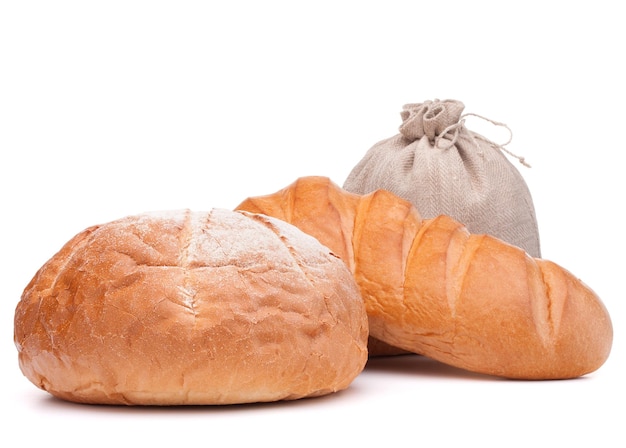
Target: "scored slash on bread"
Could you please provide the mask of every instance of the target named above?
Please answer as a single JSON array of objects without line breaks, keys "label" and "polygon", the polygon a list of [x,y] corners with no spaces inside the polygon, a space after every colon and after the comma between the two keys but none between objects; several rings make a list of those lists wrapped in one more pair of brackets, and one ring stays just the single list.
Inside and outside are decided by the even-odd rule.
[{"label": "scored slash on bread", "polygon": [[534,258],[521,249],[488,235],[470,234],[462,224],[446,216],[424,220],[410,203],[382,189],[363,196],[347,192],[325,177],[303,177],[276,193],[246,199],[235,209],[268,215],[290,223],[316,238],[344,260],[356,279],[369,316],[370,336],[394,347],[427,356],[453,366],[480,373],[519,379],[560,379],[577,377],[597,370],[608,358],[612,346],[613,331],[609,314],[599,297],[586,285],[565,269],[550,261]]}]

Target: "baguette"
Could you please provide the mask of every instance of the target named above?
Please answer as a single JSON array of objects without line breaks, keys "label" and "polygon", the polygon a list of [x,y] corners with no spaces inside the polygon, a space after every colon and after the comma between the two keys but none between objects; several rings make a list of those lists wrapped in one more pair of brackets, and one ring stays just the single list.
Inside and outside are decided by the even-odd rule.
[{"label": "baguette", "polygon": [[553,262],[531,257],[521,249],[488,235],[470,234],[462,224],[447,216],[424,220],[410,203],[384,190],[362,195],[349,193],[324,177],[304,177],[274,194],[247,198],[236,209],[267,215],[287,221],[316,238],[343,259],[355,277],[365,304],[369,320],[370,336],[398,348],[430,357],[446,364],[479,373],[517,379],[561,379],[578,377],[597,370],[608,358],[612,346],[613,330],[609,313],[600,299],[587,285]]}]

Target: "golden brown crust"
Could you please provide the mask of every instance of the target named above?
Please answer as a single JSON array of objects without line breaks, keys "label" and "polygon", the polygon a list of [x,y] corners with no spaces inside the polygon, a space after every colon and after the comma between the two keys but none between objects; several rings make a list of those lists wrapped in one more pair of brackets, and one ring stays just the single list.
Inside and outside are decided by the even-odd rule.
[{"label": "golden brown crust", "polygon": [[278,220],[262,216],[216,209],[209,213],[175,212],[164,215],[146,214],[123,219],[82,231],[44,265],[26,288],[15,313],[15,336],[21,370],[34,384],[63,399],[87,403],[160,405],[241,403],[290,399],[327,394],[346,388],[363,368],[367,357],[367,317],[353,277],[341,261],[310,236]]},{"label": "golden brown crust", "polygon": [[612,324],[607,310],[594,292],[566,270],[551,262],[530,257],[523,250],[486,235],[471,235],[462,224],[446,216],[423,221],[411,204],[383,190],[361,196],[346,192],[324,177],[309,177],[300,179],[278,193],[245,200],[237,209],[249,210],[286,220],[314,236],[342,257],[354,274],[366,304],[370,326],[370,336],[398,348],[425,355],[449,364],[476,372],[521,379],[549,379],[577,377],[598,369],[608,357],[612,343]]}]

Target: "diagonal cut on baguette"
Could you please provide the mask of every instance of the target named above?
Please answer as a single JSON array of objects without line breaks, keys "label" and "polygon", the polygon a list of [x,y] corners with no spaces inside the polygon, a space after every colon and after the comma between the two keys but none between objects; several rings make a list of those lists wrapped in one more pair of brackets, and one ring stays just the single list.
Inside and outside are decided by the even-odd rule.
[{"label": "diagonal cut on baguette", "polygon": [[475,372],[515,379],[562,379],[578,377],[597,370],[608,358],[612,346],[613,330],[609,313],[599,297],[586,285],[567,270],[552,262],[531,257],[521,249],[488,235],[470,234],[463,224],[445,216],[424,220],[410,203],[382,189],[363,196],[347,192],[325,177],[302,177],[276,193],[246,199],[235,209],[268,215],[289,222],[316,238],[343,259],[353,274],[360,289],[369,318],[370,336],[398,348],[427,356],[447,364]]}]

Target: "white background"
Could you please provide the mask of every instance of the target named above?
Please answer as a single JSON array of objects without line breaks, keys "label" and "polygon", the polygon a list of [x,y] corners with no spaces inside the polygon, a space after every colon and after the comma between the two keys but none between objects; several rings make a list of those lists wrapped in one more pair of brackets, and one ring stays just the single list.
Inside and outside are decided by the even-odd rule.
[{"label": "white background", "polygon": [[[271,443],[277,446],[396,444],[423,446],[626,446],[624,427],[624,278],[625,97],[623,59],[626,34],[619,2],[490,1],[281,2],[268,0],[216,2],[165,1],[49,2],[0,2],[0,191],[2,203],[0,272],[3,438],[29,444],[127,446],[143,443],[195,445]],[[234,208],[246,197],[274,192],[304,175],[326,175],[341,185],[351,169],[374,143],[397,133],[402,104],[437,98],[462,100],[469,111],[506,123],[515,135],[508,149],[527,158],[531,170],[515,163],[530,187],[539,219],[543,256],[572,271],[600,295],[612,316],[615,334],[612,355],[600,370],[576,381],[518,382],[478,376],[414,357],[373,361],[345,392],[319,399],[262,405],[157,409],[84,406],[58,401],[33,386],[19,371],[13,338],[13,313],[22,291],[37,269],[74,235],[87,226],[148,210]],[[495,140],[509,138],[497,128],[474,129]]]}]

